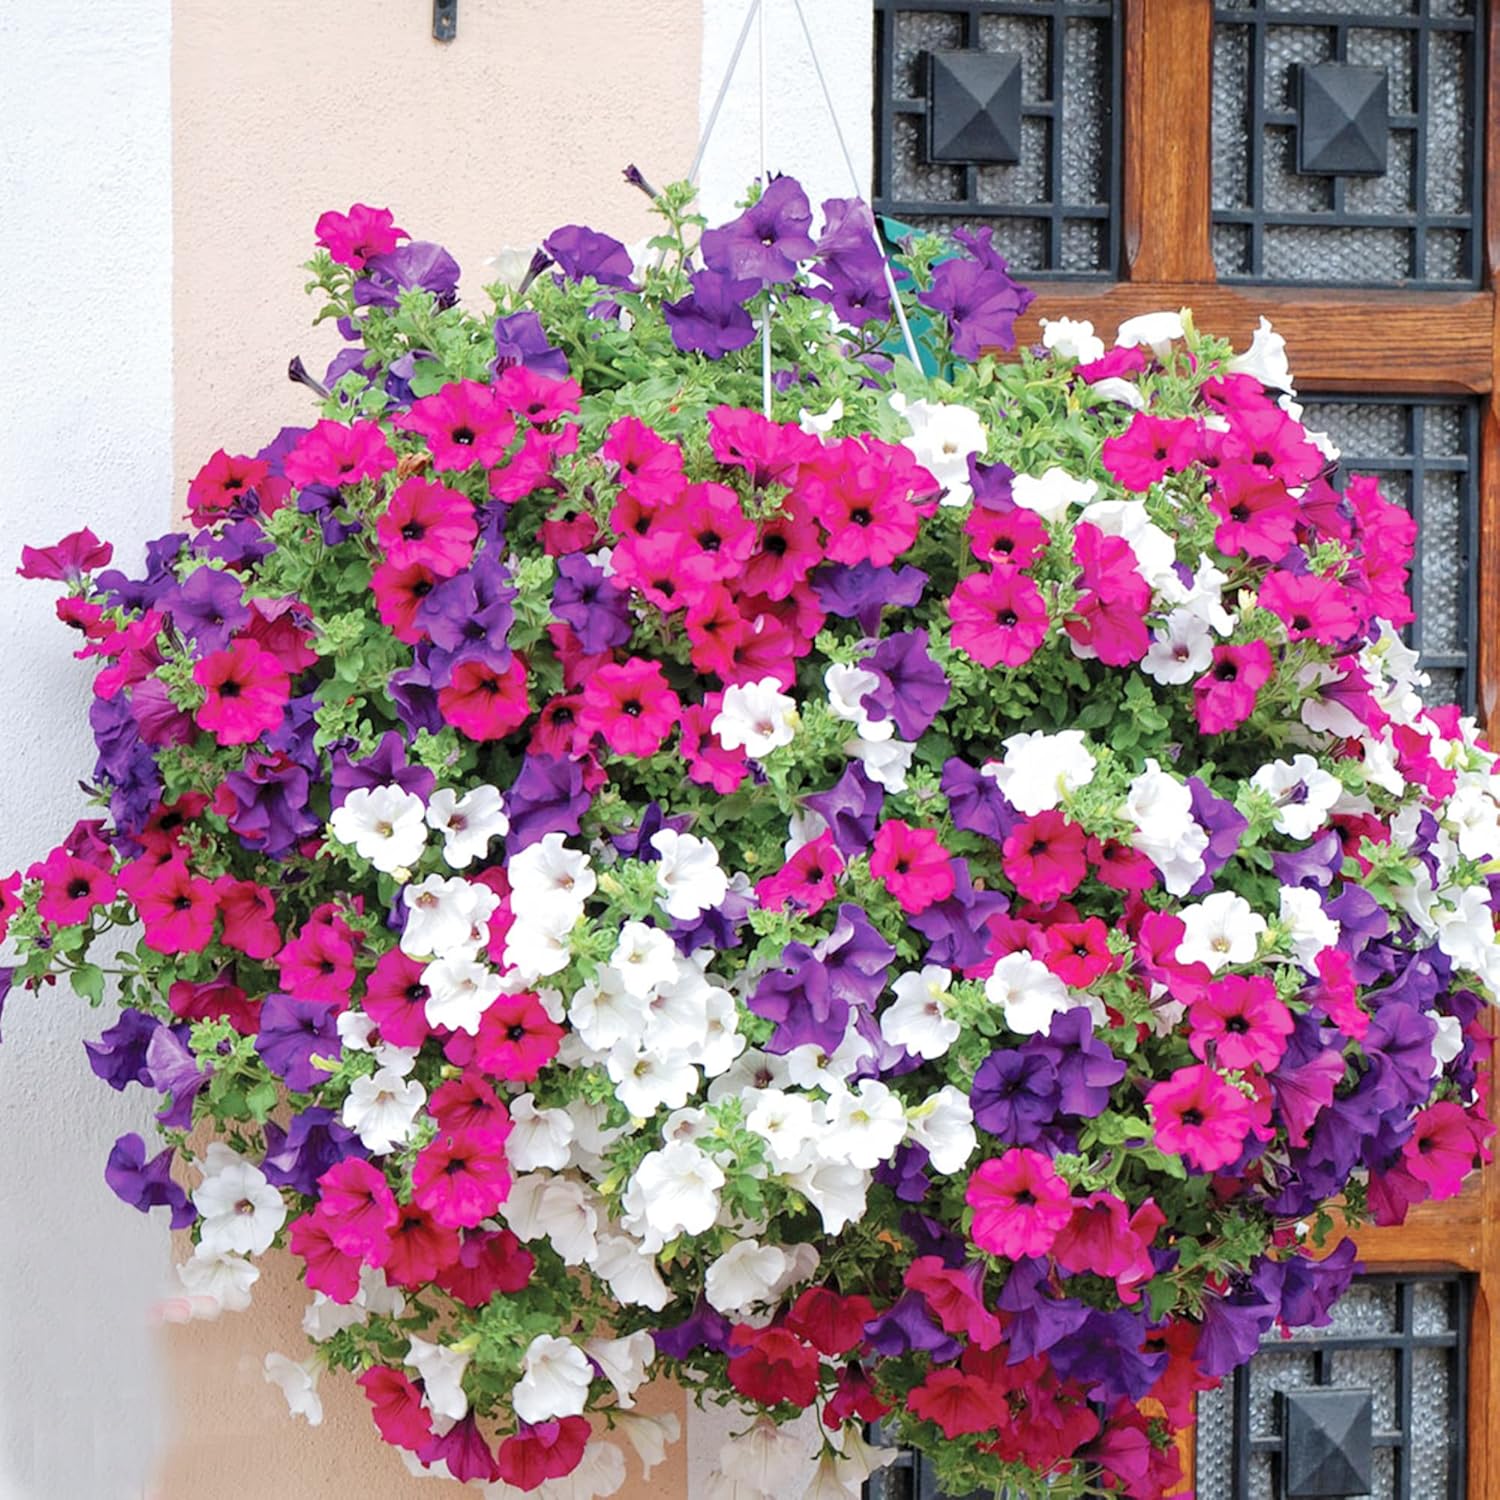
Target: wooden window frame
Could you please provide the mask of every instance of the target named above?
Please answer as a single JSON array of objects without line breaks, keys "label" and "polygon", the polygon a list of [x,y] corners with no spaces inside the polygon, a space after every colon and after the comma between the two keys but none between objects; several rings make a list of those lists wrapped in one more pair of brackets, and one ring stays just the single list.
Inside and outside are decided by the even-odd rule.
[{"label": "wooden window frame", "polygon": [[[1483,259],[1482,288],[1448,292],[1217,284],[1211,242],[1213,5],[1210,0],[1121,0],[1125,4],[1122,249],[1121,281],[1038,283],[1038,298],[1017,328],[1021,343],[1038,342],[1040,317],[1088,317],[1104,337],[1118,321],[1141,312],[1190,306],[1200,327],[1246,341],[1261,314],[1285,337],[1299,392],[1472,396],[1481,400],[1478,584],[1478,712],[1493,741],[1500,735],[1500,402],[1496,390],[1500,350],[1495,288],[1500,282],[1500,0],[1491,0],[1479,46],[1485,49]],[[1490,1427],[1491,1407],[1500,1408],[1500,1173],[1500,1168],[1473,1179],[1459,1199],[1418,1207],[1402,1227],[1355,1231],[1362,1261],[1372,1269],[1417,1271],[1456,1267],[1477,1277],[1469,1352],[1468,1500],[1500,1500],[1500,1426]],[[1191,1432],[1182,1438],[1188,1489],[1194,1481]]]}]

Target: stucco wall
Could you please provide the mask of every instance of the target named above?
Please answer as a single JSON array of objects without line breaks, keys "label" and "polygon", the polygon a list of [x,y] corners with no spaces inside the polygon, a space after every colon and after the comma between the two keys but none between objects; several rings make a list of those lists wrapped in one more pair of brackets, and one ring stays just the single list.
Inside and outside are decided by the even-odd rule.
[{"label": "stucco wall", "polygon": [[[168,90],[171,0],[109,0],[107,25],[83,25],[77,9],[54,5],[0,5],[0,188],[7,261],[3,298],[5,420],[0,425],[0,728],[0,872],[28,862],[54,845],[83,810],[76,784],[93,766],[83,729],[91,676],[71,655],[75,638],[52,618],[55,587],[14,577],[21,542],[47,543],[85,523],[114,538],[133,566],[145,537],[164,530],[170,514],[171,390],[170,120]],[[141,1495],[158,1442],[161,1379],[147,1311],[166,1283],[167,1233],[114,1201],[102,1179],[103,1160],[117,1135],[147,1123],[144,1101],[110,1093],[89,1072],[79,1039],[104,1025],[69,994],[55,990],[10,999],[0,1049],[0,1495],[9,1500],[120,1500]]]}]

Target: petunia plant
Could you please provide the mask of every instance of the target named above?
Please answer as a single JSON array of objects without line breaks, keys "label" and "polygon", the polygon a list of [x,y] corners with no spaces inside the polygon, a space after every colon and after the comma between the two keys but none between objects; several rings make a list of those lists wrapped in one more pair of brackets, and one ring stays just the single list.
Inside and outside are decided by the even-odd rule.
[{"label": "petunia plant", "polygon": [[119,1197],[189,1233],[184,1306],[206,1317],[249,1304],[263,1253],[282,1246],[301,1264],[311,1351],[266,1359],[294,1410],[316,1423],[325,1371],[358,1381],[379,1434],[413,1467],[506,1496],[607,1496],[678,1433],[634,1402],[658,1374],[736,1413],[708,1495],[844,1497],[891,1454],[867,1433],[924,1449],[954,1493],[1158,1497],[1179,1479],[1174,1433],[1271,1328],[1325,1324],[1355,1265],[1335,1222],[1397,1223],[1420,1200],[1454,1194],[1485,1151],[1486,1004],[1499,986],[1496,759],[1458,709],[1427,706],[1404,627],[1414,523],[1301,424],[1280,340],[1264,325],[1244,355],[1174,311],[1129,320],[1108,348],[1086,322],[1049,322],[1042,346],[1000,358],[1028,301],[983,230],[883,245],[863,203],[828,201],[817,224],[797,182],[778,177],[729,224],[707,230],[685,185],[653,195],[664,230],[640,255],[581,225],[559,230],[478,308],[459,301],[454,259],[365,204],[321,217],[309,284],[347,342],[321,380],[292,364],[317,406],[255,454],[212,454],[188,488],[185,522],[126,573],[89,531],[23,554],[22,573],[64,584],[58,611],[93,668],[94,810],[48,855],[0,885],[20,991],[57,977],[119,1014],[87,1048],[106,1084],[161,1092],[160,1145],[122,1137],[104,1171]]}]

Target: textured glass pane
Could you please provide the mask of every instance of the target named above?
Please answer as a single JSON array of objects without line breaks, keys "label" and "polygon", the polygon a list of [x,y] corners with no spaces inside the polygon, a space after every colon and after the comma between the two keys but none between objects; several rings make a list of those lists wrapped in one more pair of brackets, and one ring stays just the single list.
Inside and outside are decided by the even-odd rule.
[{"label": "textured glass pane", "polygon": [[1464,650],[1462,610],[1467,559],[1463,555],[1462,517],[1458,476],[1452,473],[1428,472],[1424,485],[1420,538],[1422,571],[1418,613],[1422,650],[1444,653]]},{"label": "textured glass pane", "polygon": [[[1395,1500],[1396,1492],[1394,1450],[1387,1448],[1376,1448],[1372,1454],[1370,1500]],[[1413,1496],[1421,1496],[1423,1500],[1439,1500],[1439,1493],[1414,1488]]]},{"label": "textured glass pane", "polygon": [[1430,0],[1430,12],[1434,17],[1451,18],[1465,18],[1474,16],[1474,0]]},{"label": "textured glass pane", "polygon": [[1334,31],[1328,28],[1290,27],[1270,26],[1265,29],[1265,61],[1263,87],[1264,106],[1270,110],[1293,111],[1296,107],[1296,70],[1299,65],[1330,61],[1334,55]]},{"label": "textured glass pane", "polygon": [[1233,1489],[1233,1412],[1232,1397],[1233,1383],[1231,1378],[1214,1391],[1200,1393],[1197,1402],[1195,1469],[1197,1493],[1205,1496],[1230,1495]]},{"label": "textured glass pane", "polygon": [[1446,1496],[1452,1445],[1452,1359],[1447,1350],[1419,1349],[1413,1353],[1411,1436],[1412,1472],[1415,1480],[1414,1493]]},{"label": "textured glass pane", "polygon": [[1471,152],[1471,104],[1467,70],[1468,39],[1457,33],[1434,31],[1428,35],[1428,88],[1427,199],[1430,212],[1463,213],[1469,210],[1468,187]]},{"label": "textured glass pane", "polygon": [[1463,705],[1463,679],[1459,672],[1449,669],[1428,669],[1430,684],[1422,693],[1423,700],[1430,704],[1441,705],[1457,703]]},{"label": "textured glass pane", "polygon": [[1105,224],[1093,221],[1068,221],[1063,228],[1061,269],[1073,271],[1084,271],[1099,267],[1106,260]]},{"label": "textured glass pane", "polygon": [[894,91],[897,96],[913,99],[925,97],[925,83],[921,68],[921,54],[926,51],[955,49],[962,46],[962,17],[955,13],[897,11],[895,18]]},{"label": "textured glass pane", "polygon": [[1373,1399],[1373,1425],[1377,1432],[1389,1432],[1399,1428],[1396,1394],[1397,1390],[1398,1364],[1396,1350],[1380,1349],[1334,1351],[1331,1357],[1330,1383],[1334,1388],[1371,1391]]},{"label": "textured glass pane", "polygon": [[1050,23],[1046,18],[1004,15],[990,15],[979,18],[978,45],[982,50],[1020,53],[1022,66],[1022,98],[1025,103],[1049,102],[1051,98],[1050,71]]},{"label": "textured glass pane", "polygon": [[1266,224],[1262,276],[1273,281],[1340,282],[1367,282],[1401,280],[1411,276],[1411,231],[1403,229],[1364,229],[1330,228]]},{"label": "textured glass pane", "polygon": [[922,122],[918,116],[897,115],[892,122],[893,152],[892,195],[898,199],[956,203],[964,198],[964,170],[959,166],[928,164],[923,160]]},{"label": "textured glass pane", "polygon": [[981,165],[976,170],[976,200],[983,204],[1025,205],[1047,203],[1051,198],[1048,168],[1051,121],[1045,118],[1023,117],[1021,129],[1021,159],[1018,163]]},{"label": "textured glass pane", "polygon": [[1419,0],[1274,0],[1274,9],[1283,12],[1316,12],[1321,13],[1393,16],[1416,14],[1419,8]]},{"label": "textured glass pane", "polygon": [[[1110,95],[1103,33],[1099,26],[1072,19],[1066,25],[1064,47],[1064,76],[1067,82],[1063,103],[1062,146],[1062,201],[1077,204],[1104,202],[1108,194],[1108,137],[1105,105]],[[1085,263],[1089,266],[1100,264],[1096,258]]]},{"label": "textured glass pane", "polygon": [[1296,1350],[1275,1350],[1263,1349],[1250,1364],[1250,1412],[1251,1434],[1256,1437],[1269,1437],[1279,1433],[1281,1417],[1276,1397],[1278,1391],[1307,1387],[1315,1384],[1314,1361],[1312,1354]]},{"label": "textured glass pane", "polygon": [[1425,275],[1430,280],[1443,280],[1462,281],[1469,277],[1469,234],[1465,231],[1446,229],[1428,229],[1426,238]]},{"label": "textured glass pane", "polygon": [[1243,208],[1251,206],[1248,157],[1250,65],[1252,32],[1240,26],[1221,26],[1215,29],[1213,71],[1213,207],[1218,208]]},{"label": "textured glass pane", "polygon": [[1318,430],[1327,431],[1344,454],[1346,461],[1405,455],[1411,452],[1409,410],[1401,405],[1362,401],[1321,403],[1312,400],[1304,405],[1304,422]]},{"label": "textured glass pane", "polygon": [[1263,183],[1263,208],[1272,213],[1316,213],[1331,212],[1334,205],[1334,178],[1302,174],[1297,171],[1297,146],[1295,130],[1289,126],[1268,126],[1265,132],[1262,167]]},{"label": "textured glass pane", "polygon": [[1465,412],[1463,407],[1455,405],[1433,405],[1423,409],[1423,451],[1428,458],[1439,457],[1467,456],[1468,437],[1464,420]]},{"label": "textured glass pane", "polygon": [[1270,1455],[1261,1453],[1251,1455],[1249,1500],[1275,1500],[1272,1475],[1273,1471],[1273,1463]]},{"label": "textured glass pane", "polygon": [[1231,224],[1214,224],[1212,242],[1215,264],[1220,276],[1249,275],[1251,268],[1251,232],[1248,226]]},{"label": "textured glass pane", "polygon": [[1346,61],[1352,65],[1384,67],[1388,72],[1388,105],[1392,114],[1411,114],[1416,110],[1415,75],[1416,34],[1409,31],[1365,29],[1350,29],[1346,36]]},{"label": "textured glass pane", "polygon": [[1295,1336],[1315,1343],[1321,1338],[1392,1332],[1395,1328],[1397,1312],[1395,1287],[1390,1284],[1357,1280],[1332,1310],[1332,1321],[1326,1329],[1303,1329]]},{"label": "textured glass pane", "polygon": [[1047,225],[1041,220],[1016,218],[994,221],[993,244],[1013,266],[1044,266],[1047,262]]}]

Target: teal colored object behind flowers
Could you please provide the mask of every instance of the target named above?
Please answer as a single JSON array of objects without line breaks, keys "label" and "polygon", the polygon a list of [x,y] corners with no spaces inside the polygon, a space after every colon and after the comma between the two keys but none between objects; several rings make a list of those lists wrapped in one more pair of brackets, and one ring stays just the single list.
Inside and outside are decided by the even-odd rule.
[{"label": "teal colored object behind flowers", "polygon": [[[924,369],[905,359],[868,209],[833,199],[817,221],[795,181],[778,177],[730,224],[705,232],[682,185],[655,196],[665,227],[646,264],[590,228],[559,229],[484,316],[460,304],[453,258],[367,205],[321,217],[310,285],[348,342],[320,381],[293,367],[322,405],[255,455],[213,454],[189,488],[189,529],[159,540],[132,574],[88,531],[24,554],[22,572],[66,585],[58,611],[95,667],[96,807],[46,858],[0,884],[20,991],[56,974],[121,1014],[88,1049],[105,1083],[160,1091],[162,1147],[124,1136],[105,1165],[114,1192],[195,1236],[182,1279],[200,1312],[243,1309],[273,1244],[302,1260],[311,1354],[266,1359],[295,1412],[318,1422],[324,1370],[358,1379],[380,1435],[420,1467],[506,1495],[603,1496],[671,1435],[632,1396],[656,1372],[745,1412],[711,1482],[715,1496],[849,1495],[883,1457],[860,1434],[874,1420],[930,1453],[949,1490],[1159,1496],[1178,1479],[1172,1433],[1272,1327],[1323,1323],[1354,1269],[1350,1242],[1325,1255],[1330,1213],[1397,1223],[1414,1202],[1454,1193],[1485,1150],[1483,1010],[1500,979],[1492,906],[1500,824],[1491,753],[1455,710],[1423,708],[1415,660],[1401,642],[1413,523],[1299,423],[1280,342],[1264,326],[1245,356],[1170,311],[1129,322],[1109,348],[1087,324],[1048,324],[1045,348],[997,361],[1028,301],[983,232],[905,239],[897,271]],[[107,968],[90,945],[115,926],[135,936]],[[770,311],[773,388],[762,416],[761,325]],[[820,1440],[788,1424],[812,1409]]]}]

